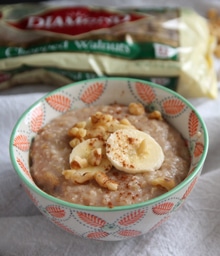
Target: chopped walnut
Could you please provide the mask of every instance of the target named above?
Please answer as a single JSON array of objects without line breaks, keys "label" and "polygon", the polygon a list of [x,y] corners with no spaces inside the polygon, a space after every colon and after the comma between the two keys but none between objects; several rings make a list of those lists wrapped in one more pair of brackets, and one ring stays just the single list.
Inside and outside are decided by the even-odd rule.
[{"label": "chopped walnut", "polygon": [[97,148],[92,150],[88,160],[91,165],[94,166],[99,166],[102,160],[102,150],[101,148]]},{"label": "chopped walnut", "polygon": [[153,179],[151,182],[152,185],[156,186],[160,186],[164,188],[168,191],[175,187],[176,185],[175,181],[172,179],[165,177],[160,177]]},{"label": "chopped walnut", "polygon": [[106,135],[108,138],[109,134],[106,131],[105,127],[101,126],[99,126],[95,128],[91,127],[87,131],[86,139],[91,138],[97,138],[102,139],[102,137],[105,141],[105,137],[107,140]]},{"label": "chopped walnut", "polygon": [[131,125],[130,121],[126,118],[124,118],[120,120],[120,124],[131,126]]},{"label": "chopped walnut", "polygon": [[72,181],[73,183],[77,183],[82,184],[92,179],[93,179],[94,175],[94,172],[88,172],[87,170],[87,172],[83,170],[76,170],[70,169],[72,170],[65,170],[61,173],[64,175],[65,179]]},{"label": "chopped walnut", "polygon": [[80,128],[85,128],[86,124],[86,123],[87,122],[84,121],[76,123],[75,127]]},{"label": "chopped walnut", "polygon": [[70,166],[72,169],[77,169],[84,168],[88,166],[88,162],[87,159],[79,157],[80,156],[77,156],[71,161]]},{"label": "chopped walnut", "polygon": [[152,119],[161,120],[159,121],[163,120],[161,112],[157,110],[156,110],[152,112],[148,115],[149,120],[150,119]]},{"label": "chopped walnut", "polygon": [[79,138],[84,138],[86,135],[86,129],[83,128],[73,127],[69,130],[69,136]]},{"label": "chopped walnut", "polygon": [[81,140],[77,138],[73,138],[69,143],[69,145],[73,148],[78,145],[81,141]]},{"label": "chopped walnut", "polygon": [[140,103],[130,103],[128,107],[129,113],[133,115],[143,115],[145,112],[144,106]]},{"label": "chopped walnut", "polygon": [[81,142],[84,140],[91,138],[97,138],[102,139],[106,141],[110,134],[114,132],[119,129],[135,128],[129,121],[128,119],[124,118],[122,120],[118,120],[111,115],[109,114],[105,114],[101,112],[97,112],[94,114],[86,121],[76,123],[73,127],[69,129],[69,133],[68,131],[69,136],[73,138],[70,142],[70,145],[72,148],[76,146]]},{"label": "chopped walnut", "polygon": [[105,173],[101,172],[96,172],[94,176],[96,181],[101,187],[108,188],[110,190],[114,191],[118,189],[118,183],[116,181],[109,179],[109,178]]},{"label": "chopped walnut", "polygon": [[101,125],[106,125],[107,123],[112,121],[113,120],[113,116],[112,116],[108,114],[104,114],[101,112],[96,112],[95,114],[91,116],[91,120],[92,124]]}]

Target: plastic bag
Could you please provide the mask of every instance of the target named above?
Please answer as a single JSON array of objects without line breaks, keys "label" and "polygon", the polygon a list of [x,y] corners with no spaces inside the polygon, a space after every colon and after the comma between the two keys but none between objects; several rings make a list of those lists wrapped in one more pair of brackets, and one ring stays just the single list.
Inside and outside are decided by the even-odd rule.
[{"label": "plastic bag", "polygon": [[198,97],[217,98],[217,82],[212,57],[214,39],[210,34],[209,28],[206,19],[189,9],[122,9],[103,8],[82,6],[52,6],[45,4],[18,4],[16,5],[7,5],[0,7],[0,34],[5,36],[0,37],[0,90],[21,84],[39,83],[52,84],[57,87],[76,81],[105,76],[130,77],[151,81],[160,84],[176,91],[187,98]]}]

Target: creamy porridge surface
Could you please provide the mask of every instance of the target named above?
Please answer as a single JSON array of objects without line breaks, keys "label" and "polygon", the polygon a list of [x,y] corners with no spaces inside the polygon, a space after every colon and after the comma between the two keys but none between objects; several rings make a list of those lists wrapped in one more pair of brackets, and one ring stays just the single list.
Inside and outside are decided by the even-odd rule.
[{"label": "creamy porridge surface", "polygon": [[[164,120],[159,120],[156,118],[149,118],[149,113],[134,115],[128,111],[128,107],[115,104],[107,106],[98,106],[75,110],[70,111],[53,120],[39,131],[32,144],[30,158],[31,173],[33,178],[36,183],[42,190],[51,195],[69,202],[90,206],[105,206],[110,207],[133,204],[148,200],[164,193],[171,189],[182,181],[187,175],[189,169],[190,157],[188,149],[184,140],[178,132]],[[98,111],[109,114],[119,120],[126,118],[134,126],[139,130],[144,132],[152,136],[162,148],[164,155],[164,160],[161,167],[157,170],[153,172],[149,172],[132,174],[117,170],[113,166],[107,174],[110,179],[117,182],[118,186],[116,190],[111,190],[102,187],[93,179],[81,184],[74,182],[65,178],[62,171],[70,169],[69,158],[72,149],[69,143],[70,141],[69,131],[76,123],[87,120],[93,114]]]}]

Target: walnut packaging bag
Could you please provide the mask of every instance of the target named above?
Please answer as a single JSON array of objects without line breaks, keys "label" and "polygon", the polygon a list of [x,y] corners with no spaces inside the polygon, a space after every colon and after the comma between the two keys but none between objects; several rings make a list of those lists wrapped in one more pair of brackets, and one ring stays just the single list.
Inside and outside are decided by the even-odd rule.
[{"label": "walnut packaging bag", "polygon": [[209,28],[206,19],[189,9],[118,9],[82,6],[58,6],[42,4],[20,4],[0,6],[0,34],[5,36],[0,36],[0,89],[8,88],[22,84],[39,83],[52,84],[58,87],[76,81],[104,76],[114,76],[138,78],[157,83],[174,90],[187,98],[200,97],[217,98],[217,81],[212,58],[214,39],[210,34]]}]

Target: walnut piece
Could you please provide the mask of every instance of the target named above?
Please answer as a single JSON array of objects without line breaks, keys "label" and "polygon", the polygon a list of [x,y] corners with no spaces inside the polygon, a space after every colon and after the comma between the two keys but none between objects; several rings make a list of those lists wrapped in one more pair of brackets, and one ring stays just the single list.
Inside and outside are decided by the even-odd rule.
[{"label": "walnut piece", "polygon": [[144,106],[140,103],[130,103],[128,107],[129,113],[133,115],[143,115],[145,112]]},{"label": "walnut piece", "polygon": [[118,183],[116,181],[109,179],[109,178],[105,173],[101,172],[96,172],[94,176],[96,181],[101,187],[108,188],[110,190],[114,191],[118,189]]},{"label": "walnut piece", "polygon": [[161,120],[159,121],[163,120],[161,112],[157,110],[156,110],[152,112],[148,115],[149,120],[150,119],[152,119]]},{"label": "walnut piece", "polygon": [[71,162],[70,165],[71,169],[77,169],[84,168],[88,166],[88,162],[87,159],[79,157],[80,156],[76,156]]},{"label": "walnut piece", "polygon": [[166,177],[160,177],[153,179],[151,182],[152,185],[156,186],[160,186],[164,188],[168,191],[175,187],[176,185],[175,181],[173,180],[175,179],[171,179]]},{"label": "walnut piece", "polygon": [[94,172],[88,172],[87,170],[87,172],[83,170],[77,170],[72,169],[68,170],[65,170],[61,173],[64,175],[65,179],[72,181],[73,183],[77,183],[82,184],[92,179],[93,179],[94,175]]},{"label": "walnut piece", "polygon": [[96,148],[94,149],[93,149],[90,155],[88,160],[91,165],[94,166],[99,166],[102,160],[102,148]]}]

